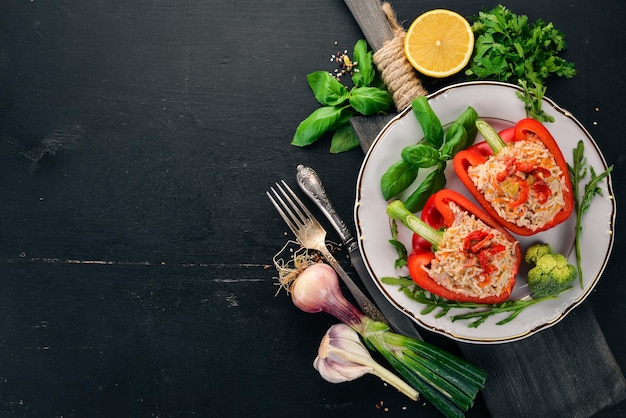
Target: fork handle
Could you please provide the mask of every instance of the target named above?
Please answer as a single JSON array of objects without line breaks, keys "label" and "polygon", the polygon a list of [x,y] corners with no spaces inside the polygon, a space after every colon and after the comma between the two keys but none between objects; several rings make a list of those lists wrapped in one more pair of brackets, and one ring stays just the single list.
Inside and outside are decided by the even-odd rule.
[{"label": "fork handle", "polygon": [[390,325],[382,313],[374,304],[360,289],[350,277],[330,252],[325,248],[320,248],[320,251],[327,262],[332,266],[349,290],[362,310],[370,319]]},{"label": "fork handle", "polygon": [[316,171],[310,167],[302,165],[297,165],[297,181],[302,190],[305,192],[318,207],[330,222],[338,234],[341,240],[347,247],[354,242],[354,238],[350,232],[349,228],[337,214],[327,195],[324,187]]}]

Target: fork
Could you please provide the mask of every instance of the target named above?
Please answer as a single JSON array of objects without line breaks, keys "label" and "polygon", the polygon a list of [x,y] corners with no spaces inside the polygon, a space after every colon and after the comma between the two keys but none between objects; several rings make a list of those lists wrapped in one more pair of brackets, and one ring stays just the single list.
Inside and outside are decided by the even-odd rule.
[{"label": "fork", "polygon": [[265,192],[270,200],[286,223],[295,235],[300,243],[306,248],[320,252],[326,261],[332,266],[366,315],[372,319],[389,325],[384,316],[369,298],[365,295],[337,261],[326,246],[326,231],[293,191],[282,179],[280,183],[276,183],[276,188],[270,188],[271,192]]}]

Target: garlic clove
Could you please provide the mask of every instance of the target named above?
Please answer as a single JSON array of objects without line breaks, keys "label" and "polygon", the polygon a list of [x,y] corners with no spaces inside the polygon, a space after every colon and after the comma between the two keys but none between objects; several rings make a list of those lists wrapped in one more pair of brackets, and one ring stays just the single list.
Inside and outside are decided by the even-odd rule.
[{"label": "garlic clove", "polygon": [[341,323],[331,326],[322,339],[318,351],[318,355],[312,364],[324,379],[332,383],[340,383],[357,379],[367,373],[374,374],[395,387],[411,399],[416,400],[418,396],[417,392],[402,380],[381,366],[372,359],[368,350],[362,343],[356,331],[346,324]]},{"label": "garlic clove", "polygon": [[329,329],[323,338],[318,351],[318,355],[314,361],[313,365],[315,369],[319,371],[321,376],[326,380],[332,383],[339,383],[353,380],[362,376],[367,373],[371,372],[372,368],[368,366],[354,361],[354,355],[369,357],[369,353],[365,347],[361,344],[357,333],[348,326],[344,324],[336,324]]}]

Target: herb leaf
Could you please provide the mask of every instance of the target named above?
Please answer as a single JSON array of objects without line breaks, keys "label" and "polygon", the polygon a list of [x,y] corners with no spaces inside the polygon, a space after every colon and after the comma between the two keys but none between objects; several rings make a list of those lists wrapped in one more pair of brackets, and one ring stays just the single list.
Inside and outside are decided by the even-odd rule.
[{"label": "herb leaf", "polygon": [[520,84],[524,91],[518,95],[523,100],[528,115],[542,122],[554,121],[552,116],[545,114],[541,107],[542,98],[546,91],[545,82],[551,76],[570,78],[577,74],[573,64],[558,56],[566,47],[564,34],[549,23],[539,19],[530,24],[527,16],[515,14],[501,4],[490,10],[481,12],[475,18],[472,27],[475,37],[474,55],[466,74],[469,78],[492,79]]},{"label": "herb leaf", "polygon": [[[434,112],[428,100],[424,97],[417,97],[412,103],[414,114],[422,126],[424,133],[430,130],[430,142],[427,137],[416,144],[405,147],[401,153],[402,162],[397,162],[390,166],[381,179],[381,186],[384,198],[388,200],[401,193],[414,183],[419,169],[424,168],[436,167],[435,171],[431,172],[404,202],[408,209],[414,212],[421,210],[425,202],[431,194],[443,188],[446,183],[445,172],[446,162],[452,159],[457,152],[465,148],[473,143],[478,131],[476,125],[478,114],[474,108],[468,106],[448,129],[445,133],[439,119]],[[438,138],[442,135],[442,145],[433,144],[432,138]],[[414,171],[408,170],[412,166]],[[400,177],[410,175],[409,177]]]},{"label": "herb leaf", "polygon": [[430,145],[436,149],[439,149],[443,143],[444,135],[443,127],[440,120],[431,107],[428,100],[425,96],[416,97],[412,102],[412,110],[424,133],[424,139],[425,143]]},{"label": "herb leaf", "polygon": [[348,89],[326,71],[318,71],[308,75],[307,77],[308,83],[317,101],[324,106],[339,106],[345,103],[348,99]]},{"label": "herb leaf", "polygon": [[351,150],[359,146],[359,141],[353,128],[349,125],[337,129],[334,134],[331,140],[330,153],[339,153]]},{"label": "herb leaf", "polygon": [[439,161],[439,152],[433,146],[426,143],[419,143],[417,144],[408,146],[403,148],[401,152],[401,159],[407,163],[419,168],[427,168],[435,166]]},{"label": "herb leaf", "polygon": [[[582,233],[582,216],[589,210],[592,200],[595,196],[602,195],[602,190],[598,185],[603,179],[609,176],[613,169],[613,165],[609,167],[598,176],[592,166],[587,167],[587,161],[584,155],[584,144],[582,140],[579,140],[576,147],[573,150],[573,165],[568,165],[569,174],[572,183],[574,202],[574,208],[576,213],[575,238],[575,250],[580,288],[584,287],[582,268],[581,237]],[[582,197],[580,194],[580,186],[586,177],[588,172],[590,173],[590,181],[584,186]]]},{"label": "herb leaf", "polygon": [[375,71],[372,60],[373,52],[367,50],[367,44],[365,40],[361,39],[355,44],[353,56],[354,60],[357,64],[357,69],[352,76],[352,81],[355,86],[362,87],[370,86],[374,80],[375,76]]},{"label": "herb leaf", "polygon": [[430,196],[444,187],[446,183],[446,179],[444,170],[446,165],[443,165],[438,168],[427,175],[427,176],[418,187],[404,202],[405,207],[410,211],[415,213],[421,211]]},{"label": "herb leaf", "polygon": [[451,125],[446,134],[446,138],[444,143],[440,151],[441,159],[446,160],[452,159],[454,155],[466,147],[467,139],[467,133],[465,129],[462,124],[456,122]]},{"label": "herb leaf", "polygon": [[340,121],[344,112],[344,108],[325,106],[317,109],[303,121],[298,126],[291,144],[299,147],[307,146],[318,140],[320,137],[334,127],[338,121]]},{"label": "herb leaf", "polygon": [[396,249],[398,256],[394,263],[394,268],[400,268],[406,266],[408,258],[408,253],[406,248],[402,242],[398,238],[398,228],[396,220],[392,220],[391,229],[392,239],[389,240],[389,243]]},{"label": "herb leaf", "polygon": [[[476,138],[478,131],[476,125],[476,121],[479,117],[478,113],[472,106],[468,106],[458,118],[456,119],[455,124],[459,124],[465,129],[466,133],[466,142],[464,145],[463,149],[473,144]],[[446,133],[446,137],[454,135],[454,130],[453,132],[454,123]]]},{"label": "herb leaf", "polygon": [[344,65],[346,72],[351,75],[354,86],[350,91],[340,81],[327,71],[317,71],[308,75],[307,80],[316,99],[323,107],[317,109],[299,124],[292,140],[291,145],[303,147],[310,145],[316,141],[326,133],[332,131],[336,131],[331,142],[330,153],[337,153],[355,149],[358,145],[358,139],[353,130],[347,127],[350,118],[355,114],[370,115],[381,113],[390,108],[392,104],[392,99],[375,70],[372,60],[373,53],[367,50],[367,43],[363,40],[358,40],[354,48],[354,62],[350,61],[348,57],[344,56]]},{"label": "herb leaf", "polygon": [[389,200],[400,193],[411,185],[417,177],[418,173],[418,168],[401,160],[400,160],[389,167],[381,178],[381,189],[385,200]]},{"label": "herb leaf", "polygon": [[388,92],[374,87],[354,87],[351,91],[349,97],[349,104],[358,112],[367,116],[376,114],[388,109],[391,104],[392,99]]},{"label": "herb leaf", "polygon": [[456,309],[466,310],[466,312],[456,314],[449,316],[452,322],[464,320],[472,320],[466,325],[470,328],[476,328],[483,324],[490,317],[501,314],[509,314],[495,324],[497,325],[503,325],[515,319],[524,309],[541,302],[558,297],[559,296],[550,296],[536,299],[510,300],[501,303],[493,304],[486,304],[471,302],[464,302],[452,301],[431,293],[421,288],[414,283],[411,278],[402,276],[404,277],[384,277],[380,280],[386,284],[399,286],[400,290],[409,298],[425,306],[420,312],[423,315],[434,314],[437,319],[449,315],[451,310]]}]

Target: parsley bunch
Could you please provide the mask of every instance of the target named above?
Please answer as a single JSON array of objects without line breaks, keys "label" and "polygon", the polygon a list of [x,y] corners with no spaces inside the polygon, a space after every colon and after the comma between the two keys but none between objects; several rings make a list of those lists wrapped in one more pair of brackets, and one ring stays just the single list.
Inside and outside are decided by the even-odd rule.
[{"label": "parsley bunch", "polygon": [[474,55],[466,74],[469,78],[488,79],[516,83],[524,90],[517,95],[524,102],[527,115],[543,122],[551,122],[555,119],[542,111],[542,99],[546,90],[545,81],[550,75],[571,78],[577,73],[573,64],[557,55],[567,48],[564,36],[552,23],[547,23],[540,19],[530,24],[527,16],[514,14],[503,5],[498,5],[493,10],[480,12],[474,19],[472,29],[476,37]]}]

